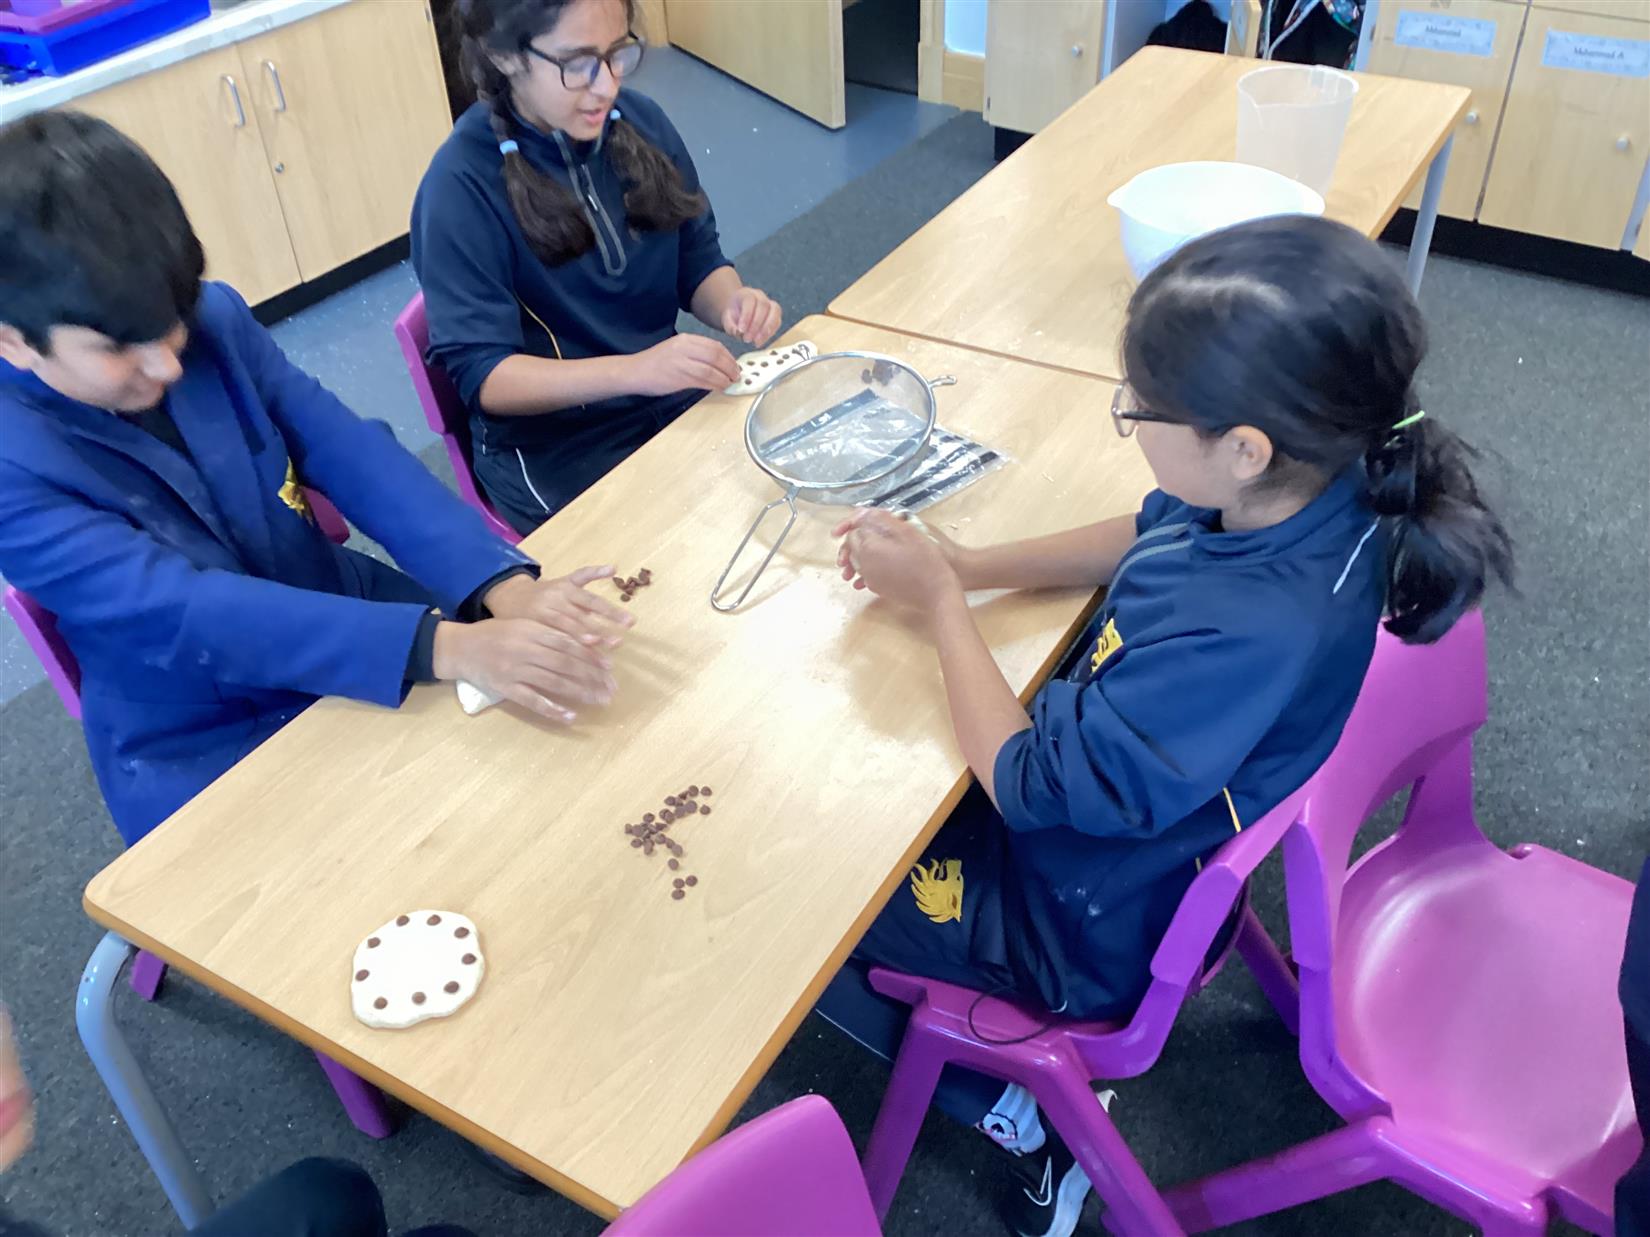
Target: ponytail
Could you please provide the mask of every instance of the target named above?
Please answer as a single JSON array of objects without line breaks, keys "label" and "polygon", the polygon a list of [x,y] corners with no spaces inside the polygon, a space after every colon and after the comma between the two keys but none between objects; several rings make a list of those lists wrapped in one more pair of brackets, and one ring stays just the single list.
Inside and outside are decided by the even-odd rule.
[{"label": "ponytail", "polygon": [[1412,385],[1427,348],[1424,322],[1399,268],[1371,241],[1347,226],[1317,217],[1275,217],[1241,224],[1195,240],[1175,252],[1142,281],[1131,299],[1122,341],[1124,373],[1141,404],[1210,437],[1247,424],[1265,433],[1274,447],[1270,468],[1252,485],[1313,495],[1347,469],[1362,468],[1368,503],[1387,528],[1385,627],[1407,643],[1438,640],[1466,610],[1479,603],[1492,577],[1511,586],[1514,556],[1508,531],[1480,495],[1469,465],[1477,453],[1420,410]]},{"label": "ponytail", "polygon": [[[453,8],[453,21],[463,73],[479,99],[489,107],[491,129],[500,146],[506,193],[513,213],[531,250],[545,263],[556,266],[590,252],[597,244],[595,233],[576,195],[565,184],[535,168],[517,147],[520,124],[512,108],[510,81],[494,57],[518,55],[527,42],[554,25],[565,6],[564,0],[463,0]],[[647,142],[628,120],[610,119],[603,143],[625,188],[626,222],[639,231],[670,231],[701,214],[708,207],[704,194],[688,190],[675,163],[661,150]],[[626,1],[634,20],[634,2]]]},{"label": "ponytail", "polygon": [[1387,630],[1408,643],[1429,643],[1443,636],[1464,612],[1478,605],[1492,575],[1510,587],[1513,576],[1512,541],[1500,518],[1483,502],[1469,465],[1478,454],[1454,433],[1436,423],[1421,420],[1396,430],[1365,457],[1369,501],[1378,515],[1389,518],[1391,526],[1385,562]]}]

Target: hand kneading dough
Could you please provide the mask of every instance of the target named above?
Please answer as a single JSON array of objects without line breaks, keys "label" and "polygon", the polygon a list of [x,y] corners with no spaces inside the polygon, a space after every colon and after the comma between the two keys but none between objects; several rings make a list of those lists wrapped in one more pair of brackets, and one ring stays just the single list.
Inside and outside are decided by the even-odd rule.
[{"label": "hand kneading dough", "polygon": [[352,1009],[358,1020],[373,1028],[407,1028],[425,1020],[452,1015],[475,995],[486,967],[473,921],[455,912],[425,909],[408,912],[382,925],[358,946],[354,955],[351,985]]},{"label": "hand kneading dough", "polygon": [[500,702],[502,698],[466,681],[460,680],[456,682],[456,692],[463,711],[468,715],[475,715]]}]

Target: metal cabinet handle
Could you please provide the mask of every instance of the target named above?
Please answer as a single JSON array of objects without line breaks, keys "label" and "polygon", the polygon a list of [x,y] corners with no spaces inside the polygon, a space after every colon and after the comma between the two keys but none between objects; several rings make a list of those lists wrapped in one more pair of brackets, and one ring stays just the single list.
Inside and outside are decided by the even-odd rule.
[{"label": "metal cabinet handle", "polygon": [[1072,44],[1071,50],[1071,55],[1075,58],[1080,58],[1084,55],[1085,48],[1082,43]]},{"label": "metal cabinet handle", "polygon": [[283,87],[278,69],[272,60],[266,59],[263,63],[263,67],[268,74],[275,91],[276,101],[275,112],[282,113],[288,110]]},{"label": "metal cabinet handle", "polygon": [[1474,109],[1468,111],[1464,118],[1466,124],[1471,125],[1475,125],[1479,123],[1480,116],[1478,110]]},{"label": "metal cabinet handle", "polygon": [[1615,150],[1626,152],[1631,145],[1630,137],[1626,135],[1622,135],[1615,141]]},{"label": "metal cabinet handle", "polygon": [[245,128],[247,119],[235,78],[227,73],[221,76],[221,81],[228,86],[237,116],[234,128]]}]

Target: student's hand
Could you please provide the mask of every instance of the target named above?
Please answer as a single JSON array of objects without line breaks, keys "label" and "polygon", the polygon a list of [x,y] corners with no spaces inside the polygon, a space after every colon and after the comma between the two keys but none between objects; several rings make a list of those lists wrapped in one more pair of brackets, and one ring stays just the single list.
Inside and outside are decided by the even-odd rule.
[{"label": "student's hand", "polygon": [[734,292],[723,312],[722,328],[725,333],[755,346],[762,346],[777,333],[782,323],[782,310],[780,305],[759,289],[744,286]]},{"label": "student's hand", "polygon": [[0,1006],[0,1173],[10,1167],[31,1145],[33,1129],[33,1102],[19,1063],[16,1043],[8,1014],[4,1006]]},{"label": "student's hand", "polygon": [[663,396],[690,389],[713,391],[722,389],[738,381],[739,373],[737,362],[727,348],[718,341],[692,334],[679,334],[633,356],[632,384],[637,395]]},{"label": "student's hand", "polygon": [[916,521],[903,520],[877,509],[862,509],[838,526],[834,534],[844,539],[838,558],[846,579],[852,579],[855,588],[868,589],[892,602],[927,612],[950,592],[961,592],[961,582],[945,548]]},{"label": "student's hand", "polygon": [[494,618],[531,619],[575,639],[587,646],[613,648],[623,642],[618,630],[634,626],[633,616],[608,600],[588,591],[586,585],[611,578],[616,570],[612,565],[585,566],[561,578],[536,580],[526,573],[512,576],[491,588],[481,600]]},{"label": "student's hand", "polygon": [[439,680],[463,680],[553,721],[571,723],[577,715],[572,705],[610,703],[616,687],[608,657],[599,649],[532,619],[495,618],[475,623],[442,622],[437,625],[433,653],[433,671]]}]

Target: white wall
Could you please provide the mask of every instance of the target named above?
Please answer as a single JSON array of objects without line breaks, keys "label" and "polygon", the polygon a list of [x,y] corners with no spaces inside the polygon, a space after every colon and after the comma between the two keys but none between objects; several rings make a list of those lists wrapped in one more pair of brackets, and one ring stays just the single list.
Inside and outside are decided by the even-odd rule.
[{"label": "white wall", "polygon": [[986,40],[987,0],[945,0],[945,45],[951,51],[975,55],[985,55]]}]

